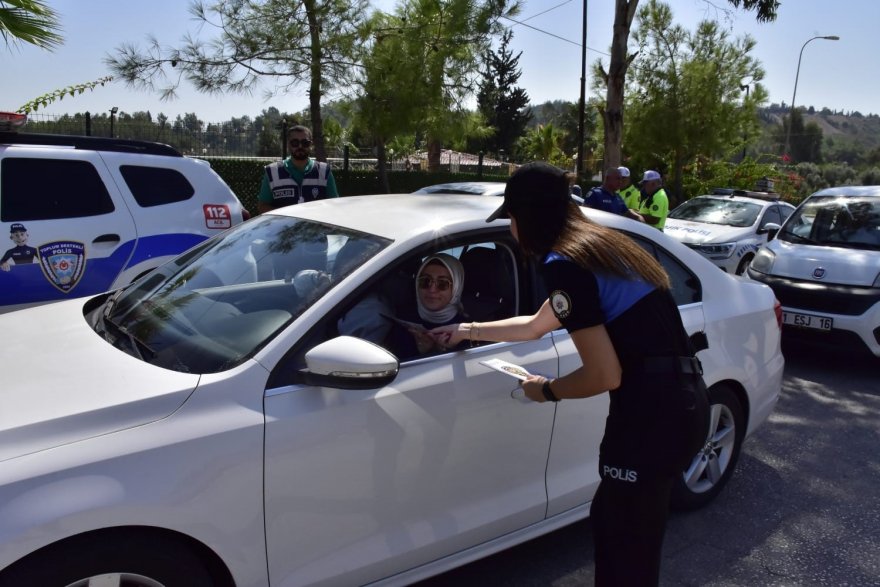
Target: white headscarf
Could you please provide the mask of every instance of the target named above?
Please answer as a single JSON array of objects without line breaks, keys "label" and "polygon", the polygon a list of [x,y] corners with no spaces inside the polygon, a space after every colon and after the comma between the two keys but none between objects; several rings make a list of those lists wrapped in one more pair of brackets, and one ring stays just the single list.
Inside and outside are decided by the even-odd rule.
[{"label": "white headscarf", "polygon": [[[423,262],[418,271],[415,285],[419,316],[427,322],[435,324],[443,324],[453,319],[462,309],[460,301],[463,289],[464,279],[464,267],[458,259],[445,253],[439,253],[429,257]],[[450,273],[452,281],[452,297],[448,305],[438,310],[430,310],[423,305],[418,291],[419,287],[418,282],[425,267],[434,260],[441,262]]]}]

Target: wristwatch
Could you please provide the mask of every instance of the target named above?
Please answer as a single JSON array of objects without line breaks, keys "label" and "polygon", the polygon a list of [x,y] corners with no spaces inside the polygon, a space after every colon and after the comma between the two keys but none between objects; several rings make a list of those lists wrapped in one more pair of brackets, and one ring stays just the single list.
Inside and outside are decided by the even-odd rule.
[{"label": "wristwatch", "polygon": [[546,379],[543,384],[542,388],[542,392],[544,396],[547,401],[556,402],[560,401],[559,399],[553,392],[550,385],[552,380]]}]

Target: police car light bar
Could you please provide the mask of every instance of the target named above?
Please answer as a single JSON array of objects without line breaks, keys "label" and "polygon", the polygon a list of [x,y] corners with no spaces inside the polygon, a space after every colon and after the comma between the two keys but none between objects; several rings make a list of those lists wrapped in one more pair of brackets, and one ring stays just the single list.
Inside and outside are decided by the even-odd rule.
[{"label": "police car light bar", "polygon": [[27,121],[27,115],[18,113],[6,112],[0,112],[0,131],[15,131],[24,126]]}]

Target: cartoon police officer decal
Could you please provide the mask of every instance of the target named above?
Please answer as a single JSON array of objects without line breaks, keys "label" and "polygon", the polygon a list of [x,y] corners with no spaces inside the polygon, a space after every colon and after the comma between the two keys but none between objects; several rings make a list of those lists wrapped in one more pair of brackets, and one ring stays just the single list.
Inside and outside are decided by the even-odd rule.
[{"label": "cartoon police officer decal", "polygon": [[30,264],[36,262],[37,254],[37,249],[33,247],[27,246],[29,236],[25,226],[20,223],[12,223],[10,230],[10,238],[16,246],[6,251],[0,260],[0,270],[9,272],[12,265],[19,265]]}]

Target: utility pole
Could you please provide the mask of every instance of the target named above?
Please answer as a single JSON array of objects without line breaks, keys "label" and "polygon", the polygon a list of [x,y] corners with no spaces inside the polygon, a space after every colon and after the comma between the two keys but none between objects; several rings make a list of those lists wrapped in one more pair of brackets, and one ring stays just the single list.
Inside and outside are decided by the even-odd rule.
[{"label": "utility pole", "polygon": [[577,154],[576,167],[577,181],[580,181],[583,170],[583,161],[584,157],[583,148],[585,140],[585,87],[586,83],[587,21],[587,12],[588,0],[583,0],[583,21],[582,44],[582,62],[580,84],[579,117],[578,124],[578,133]]}]

